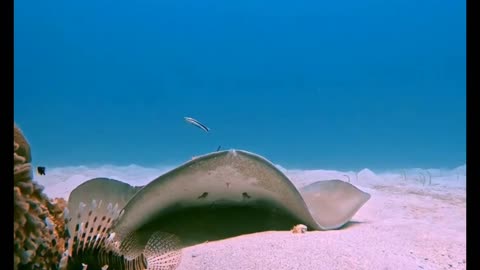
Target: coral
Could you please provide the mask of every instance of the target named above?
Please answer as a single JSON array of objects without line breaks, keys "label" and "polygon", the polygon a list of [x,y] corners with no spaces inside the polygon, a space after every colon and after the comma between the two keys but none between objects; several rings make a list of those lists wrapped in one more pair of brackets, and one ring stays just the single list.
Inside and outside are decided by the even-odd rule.
[{"label": "coral", "polygon": [[31,163],[32,158],[28,142],[18,127],[14,124],[14,266],[15,270],[45,269],[47,270],[84,269],[88,267],[92,269],[107,269],[109,265],[114,269],[146,269],[148,261],[149,269],[174,269],[178,264],[181,256],[175,236],[164,234],[158,232],[152,236],[145,246],[139,246],[139,255],[132,260],[128,260],[112,245],[107,241],[110,236],[110,228],[114,215],[106,219],[109,212],[118,214],[119,210],[115,208],[110,211],[107,204],[102,208],[93,201],[92,206],[87,215],[81,215],[79,211],[75,216],[77,221],[75,237],[68,238],[68,223],[71,217],[66,217],[67,202],[61,198],[49,199],[43,192],[43,187],[34,181]]},{"label": "coral", "polygon": [[65,205],[65,201],[51,202],[43,192],[43,187],[32,180],[32,167],[30,163],[32,159],[29,144],[20,129],[14,124],[14,186],[13,190],[14,194],[14,269],[56,269],[61,255],[64,249],[63,242],[64,229],[63,208]]},{"label": "coral", "polygon": [[62,198],[56,198],[46,203],[46,209],[48,213],[48,220],[52,222],[52,225],[54,229],[53,232],[54,240],[55,238],[57,243],[56,248],[60,251],[64,250],[65,248],[66,241],[65,237],[66,233],[66,227],[64,214],[64,210],[67,206],[67,202]]}]

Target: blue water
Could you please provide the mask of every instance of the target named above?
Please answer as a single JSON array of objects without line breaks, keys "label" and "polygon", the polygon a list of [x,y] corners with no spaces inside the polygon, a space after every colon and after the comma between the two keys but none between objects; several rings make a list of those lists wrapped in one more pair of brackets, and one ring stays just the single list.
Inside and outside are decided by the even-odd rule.
[{"label": "blue water", "polygon": [[[14,78],[15,120],[24,131],[32,146],[34,162],[48,166],[104,164],[127,165],[132,163],[142,165],[177,164],[197,155],[216,150],[218,146],[252,151],[288,168],[360,169],[365,167],[375,169],[414,167],[455,167],[465,163],[466,141],[466,48],[465,1],[404,0],[326,1],[214,1],[210,0],[196,1],[102,1],[98,0],[66,1],[55,0],[39,1],[15,0]],[[208,134],[184,121],[183,116],[193,116],[212,129]]]}]

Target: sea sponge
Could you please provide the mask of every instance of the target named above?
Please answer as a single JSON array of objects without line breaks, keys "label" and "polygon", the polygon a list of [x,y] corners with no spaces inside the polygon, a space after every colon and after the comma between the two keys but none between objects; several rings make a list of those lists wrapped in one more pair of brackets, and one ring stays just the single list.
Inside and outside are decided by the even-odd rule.
[{"label": "sea sponge", "polygon": [[14,128],[14,239],[14,269],[57,269],[60,257],[64,250],[64,226],[63,209],[66,203],[61,201],[50,201],[47,196],[43,193],[43,187],[32,180],[32,167],[30,163],[32,159],[29,143],[15,123]]}]

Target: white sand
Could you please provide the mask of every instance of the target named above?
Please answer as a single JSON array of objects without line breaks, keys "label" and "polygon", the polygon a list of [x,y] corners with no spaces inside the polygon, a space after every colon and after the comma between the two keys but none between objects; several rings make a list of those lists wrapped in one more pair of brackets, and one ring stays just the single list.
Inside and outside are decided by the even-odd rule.
[{"label": "white sand", "polygon": [[[360,209],[346,228],[334,231],[320,231],[303,234],[293,234],[289,232],[266,232],[242,236],[198,245],[184,249],[180,269],[273,269],[277,270],[286,269],[466,269],[466,210],[465,177],[463,173],[460,183],[438,181],[455,178],[458,182],[458,173],[451,176],[439,176],[433,179],[433,186],[424,186],[415,181],[396,181],[400,176],[396,175],[387,178],[376,175],[372,172],[362,171],[359,178],[353,174],[351,178],[353,183],[359,183],[358,187],[372,195],[371,199]],[[71,189],[90,177],[73,176],[69,181],[53,184],[53,179],[46,187],[46,192],[51,196],[66,196]],[[288,174],[298,187],[322,179],[318,174],[295,172]],[[326,179],[333,178],[330,171]],[[338,177],[346,173],[337,172]]]},{"label": "white sand", "polygon": [[465,194],[461,192],[442,194],[437,192],[420,194],[416,194],[401,188],[380,188],[383,190],[368,190],[372,195],[372,199],[357,213],[348,227],[334,231],[308,232],[302,235],[285,232],[268,232],[236,237],[231,239],[203,244],[184,249],[181,265],[179,269],[323,269],[466,269],[466,219]]}]

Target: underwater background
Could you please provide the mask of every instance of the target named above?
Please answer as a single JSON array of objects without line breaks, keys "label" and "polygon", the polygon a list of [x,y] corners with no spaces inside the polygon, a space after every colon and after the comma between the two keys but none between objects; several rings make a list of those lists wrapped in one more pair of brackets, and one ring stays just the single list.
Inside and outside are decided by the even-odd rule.
[{"label": "underwater background", "polygon": [[[238,1],[146,0],[14,1],[14,262],[18,269],[49,268],[124,268],[201,269],[453,269],[466,270],[466,1],[401,0],[329,1],[292,1],[250,0]],[[245,150],[212,153],[228,149]]]},{"label": "underwater background", "polygon": [[[15,0],[14,21],[14,119],[27,135],[32,148],[33,164],[47,167],[47,177],[55,167],[58,173],[73,166],[78,174],[93,168],[105,176],[114,177],[108,168],[117,168],[116,173],[145,170],[152,180],[160,171],[180,164],[195,156],[221,149],[242,149],[257,153],[287,169],[322,169],[358,171],[366,167],[377,172],[403,168],[433,168],[465,171],[466,133],[466,12],[465,1],[311,1],[92,1],[36,1]],[[185,116],[193,117],[212,129],[207,133],[183,120]]]}]

